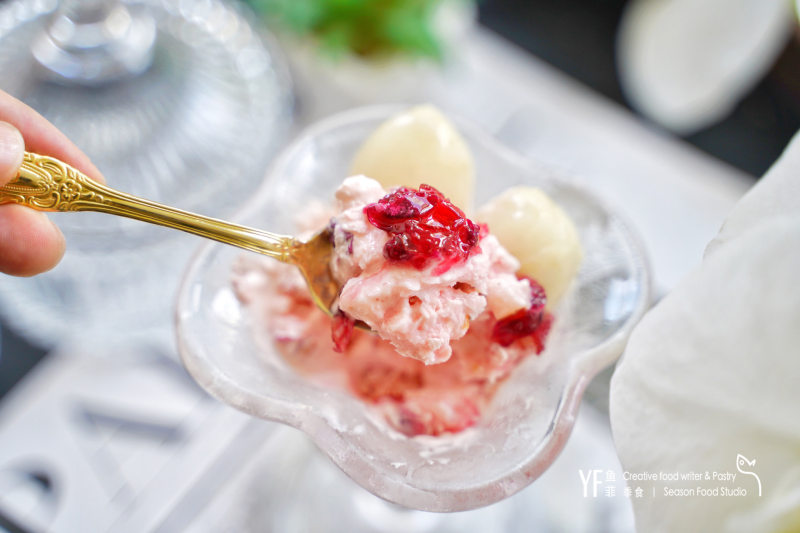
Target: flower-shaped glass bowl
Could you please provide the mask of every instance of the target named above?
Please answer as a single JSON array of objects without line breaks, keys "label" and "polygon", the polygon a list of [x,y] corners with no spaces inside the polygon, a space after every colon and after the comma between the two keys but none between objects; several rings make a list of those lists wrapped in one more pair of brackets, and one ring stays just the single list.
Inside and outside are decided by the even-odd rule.
[{"label": "flower-shaped glass bowl", "polygon": [[[378,496],[410,508],[433,511],[465,510],[493,503],[526,487],[553,462],[569,436],[584,388],[591,379],[620,355],[630,331],[648,306],[650,282],[649,268],[640,244],[625,223],[578,186],[524,160],[469,123],[454,120],[474,155],[477,173],[476,204],[481,204],[510,186],[522,184],[540,186],[569,213],[578,228],[584,251],[583,264],[570,290],[555,309],[556,321],[543,354],[527,358],[500,388],[479,424],[458,434],[435,437],[407,437],[390,429],[371,407],[345,391],[321,387],[294,371],[259,333],[259,328],[232,290],[232,265],[243,251],[216,243],[203,247],[189,267],[178,299],[177,325],[180,349],[185,367],[206,390],[219,399],[251,415],[288,424],[306,432],[326,454],[354,480]],[[364,139],[398,108],[362,108],[331,117],[308,130],[280,156],[261,188],[237,219],[244,224],[292,234],[296,217],[312,200],[331,203],[335,189],[347,174],[352,157]]]}]

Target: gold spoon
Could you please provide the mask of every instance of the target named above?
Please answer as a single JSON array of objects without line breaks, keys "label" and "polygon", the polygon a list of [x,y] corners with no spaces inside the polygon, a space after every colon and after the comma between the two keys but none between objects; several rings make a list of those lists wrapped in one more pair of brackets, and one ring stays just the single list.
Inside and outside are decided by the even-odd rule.
[{"label": "gold spoon", "polygon": [[329,229],[323,230],[307,241],[299,241],[294,238],[243,226],[173,208],[117,191],[95,181],[58,159],[33,153],[26,152],[17,178],[0,188],[0,204],[15,203],[40,211],[68,212],[73,211],[93,211],[112,214],[180,230],[269,256],[298,267],[306,281],[316,305],[328,314],[332,315],[332,307],[340,291],[340,286],[332,277],[329,267],[332,251]]}]

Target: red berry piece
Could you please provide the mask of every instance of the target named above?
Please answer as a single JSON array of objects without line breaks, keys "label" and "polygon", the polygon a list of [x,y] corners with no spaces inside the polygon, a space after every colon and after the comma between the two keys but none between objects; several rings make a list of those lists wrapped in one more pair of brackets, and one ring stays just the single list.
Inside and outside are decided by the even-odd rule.
[{"label": "red berry piece", "polygon": [[434,261],[440,262],[433,274],[441,274],[454,265],[465,260],[478,244],[485,230],[467,218],[463,212],[434,188],[424,184],[417,190],[406,187],[399,187],[378,201],[365,207],[364,211],[371,224],[393,235],[384,247],[384,256],[388,261],[409,264],[418,269],[423,269]]},{"label": "red berry piece", "polygon": [[335,352],[344,352],[349,345],[353,334],[353,329],[355,322],[353,319],[340,310],[339,310],[333,315],[331,334]]},{"label": "red berry piece", "polygon": [[536,353],[538,354],[542,352],[545,346],[545,341],[551,327],[553,320],[552,314],[545,312],[541,322],[533,333],[532,337],[536,345]]},{"label": "red berry piece", "polygon": [[531,287],[531,304],[529,308],[520,310],[496,322],[492,332],[492,340],[502,346],[507,347],[520,338],[532,336],[537,348],[537,354],[544,350],[544,343],[552,322],[552,316],[544,310],[546,303],[546,295],[544,289],[534,280],[526,276],[519,276],[528,280]]}]

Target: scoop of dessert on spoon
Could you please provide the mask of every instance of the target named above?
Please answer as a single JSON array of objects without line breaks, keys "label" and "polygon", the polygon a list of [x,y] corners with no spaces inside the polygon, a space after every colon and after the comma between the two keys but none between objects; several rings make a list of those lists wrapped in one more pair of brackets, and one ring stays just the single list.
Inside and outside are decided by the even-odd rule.
[{"label": "scoop of dessert on spoon", "polygon": [[123,193],[95,181],[60,160],[47,156],[26,152],[17,177],[0,188],[0,204],[16,203],[40,211],[60,212],[93,211],[125,217],[180,230],[265,255],[296,266],[305,278],[315,304],[328,314],[333,314],[332,308],[340,291],[340,285],[332,276],[329,268],[333,246],[327,228],[306,241],[195,214]]}]

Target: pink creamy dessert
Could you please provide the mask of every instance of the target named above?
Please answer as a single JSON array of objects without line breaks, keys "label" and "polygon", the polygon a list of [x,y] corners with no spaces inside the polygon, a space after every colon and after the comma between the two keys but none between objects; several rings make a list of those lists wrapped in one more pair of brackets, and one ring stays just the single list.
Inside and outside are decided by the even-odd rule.
[{"label": "pink creamy dessert", "polygon": [[[434,435],[459,431],[476,423],[497,387],[526,356],[541,352],[551,321],[543,288],[533,280],[515,275],[520,265],[485,228],[472,222],[435,189],[423,185],[418,189],[400,187],[387,192],[375,181],[363,176],[348,177],[336,192],[336,215],[329,220],[335,246],[331,269],[343,286],[337,315],[333,320],[314,305],[302,278],[294,267],[265,259],[243,256],[236,269],[233,283],[240,299],[251,308],[257,323],[265,325],[278,351],[296,370],[325,385],[344,387],[379,409],[392,427],[407,435]],[[378,335],[351,328],[356,319],[366,322]]]},{"label": "pink creamy dessert", "polygon": [[[528,281],[515,277],[520,264],[490,235],[481,236],[479,227],[467,219],[464,214],[433,189],[426,193],[401,187],[388,196],[377,182],[363,176],[346,178],[336,193],[339,214],[332,219],[334,242],[333,274],[343,286],[338,307],[348,316],[364,322],[392,345],[400,355],[421,360],[426,364],[438,364],[448,360],[452,354],[451,341],[465,336],[473,320],[487,310],[500,319],[531,305],[531,288]],[[433,213],[415,227],[409,227],[429,213]],[[436,216],[437,207],[445,213]]]}]

